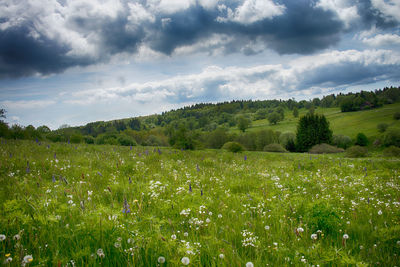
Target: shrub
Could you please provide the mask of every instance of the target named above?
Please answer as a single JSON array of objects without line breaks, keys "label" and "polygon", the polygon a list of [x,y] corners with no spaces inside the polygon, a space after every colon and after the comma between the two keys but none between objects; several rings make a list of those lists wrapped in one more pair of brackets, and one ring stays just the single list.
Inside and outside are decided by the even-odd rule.
[{"label": "shrub", "polygon": [[388,157],[400,157],[400,148],[395,146],[391,146],[389,147],[384,149],[383,154]]},{"label": "shrub", "polygon": [[270,123],[270,124],[274,124],[274,125],[281,120],[281,116],[279,113],[275,112],[272,112],[274,113],[269,114],[267,118]]},{"label": "shrub", "polygon": [[279,144],[275,143],[271,143],[273,144],[269,144],[264,147],[264,151],[269,152],[278,152],[282,153],[287,152],[287,150]]},{"label": "shrub", "polygon": [[377,126],[378,131],[383,133],[384,132],[385,132],[389,125],[386,123],[379,123]]},{"label": "shrub", "polygon": [[81,136],[83,135],[77,134],[73,134],[70,138],[70,142],[73,143],[77,144],[82,142],[83,137]]},{"label": "shrub", "polygon": [[348,157],[355,158],[362,157],[366,157],[368,153],[367,149],[365,147],[361,147],[361,146],[356,145],[351,147],[346,150],[346,156]]},{"label": "shrub", "polygon": [[293,141],[294,143],[295,137],[296,137],[294,133],[290,132],[286,132],[282,133],[279,137],[279,143],[284,147],[287,149],[287,146],[290,141]]},{"label": "shrub", "polygon": [[346,149],[351,146],[352,142],[352,141],[350,137],[345,135],[334,135],[333,138],[333,142],[332,140],[333,145],[334,145],[340,148]]},{"label": "shrub", "polygon": [[133,146],[137,145],[136,141],[132,137],[125,135],[120,135],[117,140],[118,140],[118,143],[123,146]]},{"label": "shrub", "polygon": [[398,111],[394,113],[393,118],[396,120],[400,120],[400,111]]},{"label": "shrub", "polygon": [[309,151],[309,153],[314,154],[323,154],[336,153],[340,153],[346,151],[342,148],[340,148],[323,143],[324,144],[318,144],[312,147]]},{"label": "shrub", "polygon": [[305,220],[308,226],[313,233],[318,230],[322,230],[323,233],[328,234],[332,234],[336,233],[339,229],[341,222],[339,215],[333,208],[324,203],[315,203],[308,209],[307,216],[305,216]]},{"label": "shrub", "polygon": [[365,134],[363,133],[358,133],[356,138],[355,145],[362,146],[367,146],[369,142],[369,141]]},{"label": "shrub", "polygon": [[395,146],[400,147],[400,130],[398,129],[391,129],[387,130],[384,136],[384,138],[383,142],[385,146]]},{"label": "shrub", "polygon": [[257,150],[262,151],[266,145],[279,142],[278,141],[278,139],[279,133],[269,129],[265,130],[263,130],[256,132],[256,141],[255,139],[256,148]]},{"label": "shrub", "polygon": [[243,146],[239,143],[235,142],[228,142],[224,144],[222,148],[234,153],[240,152],[244,150]]},{"label": "shrub", "polygon": [[88,144],[94,144],[94,138],[91,136],[84,136],[84,142]]}]

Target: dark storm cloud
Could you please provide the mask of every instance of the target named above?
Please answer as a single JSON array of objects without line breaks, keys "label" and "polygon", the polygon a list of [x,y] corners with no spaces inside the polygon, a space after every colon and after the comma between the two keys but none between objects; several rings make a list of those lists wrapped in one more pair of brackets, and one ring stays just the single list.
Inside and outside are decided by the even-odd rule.
[{"label": "dark storm cloud", "polygon": [[[171,55],[178,47],[195,45],[206,41],[216,34],[230,36],[230,41],[221,43],[220,48],[226,53],[240,52],[246,55],[253,55],[268,47],[281,54],[311,54],[334,45],[339,41],[345,29],[343,22],[339,20],[333,11],[320,9],[312,0],[288,0],[273,4],[280,5],[275,14],[267,15],[256,20],[243,21],[230,17],[227,10],[234,12],[243,2],[231,1],[219,1],[225,5],[225,9],[207,8],[197,2],[186,8],[179,9],[173,12],[161,12],[145,1],[140,1],[140,8],[131,13],[128,2],[123,2],[115,17],[102,14],[93,15],[90,11],[90,7],[81,4],[88,12],[77,15],[72,12],[63,15],[67,18],[61,27],[74,32],[88,43],[88,45],[93,51],[78,53],[80,46],[74,47],[73,35],[70,43],[58,37],[64,33],[61,29],[59,34],[46,34],[46,30],[36,28],[41,24],[29,20],[40,20],[41,14],[35,14],[25,19],[24,23],[0,28],[0,77],[18,77],[31,75],[35,73],[44,74],[57,73],[74,66],[84,66],[108,61],[112,55],[124,52],[134,54],[141,44],[164,54]],[[358,10],[364,24],[375,24],[379,27],[390,27],[396,22],[385,19],[380,12],[374,9],[370,1],[359,1]],[[0,19],[0,23],[5,24],[11,18],[4,15]],[[261,50],[251,47],[254,43],[261,44]],[[140,18],[134,23],[130,22],[131,17]],[[39,36],[32,35],[32,31],[37,32]],[[215,45],[208,49],[216,49]]]},{"label": "dark storm cloud", "polygon": [[71,58],[65,54],[70,50],[67,46],[60,44],[55,40],[52,40],[45,37],[41,37],[37,39],[30,36],[30,31],[28,27],[24,26],[0,31],[0,78],[12,78],[31,75],[36,73],[47,74],[62,72],[69,67],[79,65],[85,66],[94,63],[94,62],[87,58]]}]

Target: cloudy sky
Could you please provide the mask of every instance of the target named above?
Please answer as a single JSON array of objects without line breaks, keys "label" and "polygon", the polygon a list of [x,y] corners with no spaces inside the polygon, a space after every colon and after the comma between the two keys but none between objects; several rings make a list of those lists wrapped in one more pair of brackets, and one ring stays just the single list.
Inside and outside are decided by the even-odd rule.
[{"label": "cloudy sky", "polygon": [[333,93],[374,89],[400,85],[400,1],[395,0],[167,0],[1,0],[0,5],[0,107],[7,109],[7,122],[35,126],[46,125],[56,130],[61,124],[80,125],[93,121],[116,119],[158,113],[197,102],[217,102],[238,99],[308,99]]}]

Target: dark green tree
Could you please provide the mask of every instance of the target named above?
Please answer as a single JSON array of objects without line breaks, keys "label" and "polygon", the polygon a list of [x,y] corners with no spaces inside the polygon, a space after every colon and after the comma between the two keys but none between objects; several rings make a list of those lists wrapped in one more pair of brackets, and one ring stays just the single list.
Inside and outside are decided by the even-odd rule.
[{"label": "dark green tree", "polygon": [[276,125],[281,119],[281,115],[276,112],[273,112],[269,114],[268,117],[268,121],[272,124]]},{"label": "dark green tree", "polygon": [[297,107],[294,107],[293,110],[293,115],[296,119],[299,115],[299,112]]},{"label": "dark green tree", "polygon": [[367,137],[364,133],[358,133],[356,139],[355,145],[363,146],[367,146],[369,142],[368,138]]},{"label": "dark green tree", "polygon": [[324,115],[312,114],[310,113],[300,118],[297,128],[296,139],[296,147],[299,152],[304,152],[309,150],[314,145],[322,143],[326,143],[330,144],[332,140],[332,132],[329,127],[329,123],[326,119]]}]

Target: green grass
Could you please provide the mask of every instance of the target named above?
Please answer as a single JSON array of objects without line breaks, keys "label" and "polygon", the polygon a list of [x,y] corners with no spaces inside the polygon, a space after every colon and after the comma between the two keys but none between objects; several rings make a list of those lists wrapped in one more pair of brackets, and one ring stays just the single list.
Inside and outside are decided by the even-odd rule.
[{"label": "green grass", "polygon": [[[182,151],[164,148],[160,151],[141,147],[122,147],[87,145],[39,144],[34,142],[1,140],[0,153],[0,234],[6,236],[0,243],[0,262],[12,257],[11,266],[20,266],[26,254],[34,258],[26,265],[39,266],[102,266],[156,266],[158,257],[163,256],[167,261],[159,266],[181,266],[182,257],[189,257],[191,266],[242,266],[251,261],[257,266],[290,266],[318,265],[323,266],[372,266],[376,265],[391,266],[398,264],[400,244],[400,200],[399,160],[381,158],[347,159],[343,155],[321,156],[302,154],[280,154],[257,152],[234,154],[218,150]],[[130,208],[130,213],[123,213],[125,199]],[[350,237],[346,240],[342,239],[345,233]]]},{"label": "green grass", "polygon": [[[342,113],[339,108],[316,108],[315,113],[324,114],[330,123],[330,126],[333,131],[333,134],[341,134],[346,135],[354,139],[359,132],[366,134],[371,140],[380,135],[376,126],[380,123],[385,123],[389,124],[389,127],[393,127],[400,128],[400,121],[395,121],[392,116],[395,112],[400,110],[400,103],[394,103],[396,104],[386,105],[380,108],[362,111]],[[286,111],[284,121],[279,122],[277,125],[270,125],[267,119],[261,120],[253,121],[252,126],[246,131],[257,131],[263,129],[271,129],[276,131],[285,132],[287,131],[296,133],[296,131],[299,118],[294,118],[291,111]],[[299,117],[306,114],[307,110],[301,109],[299,112]],[[235,127],[231,129],[235,133],[240,131]]]}]

